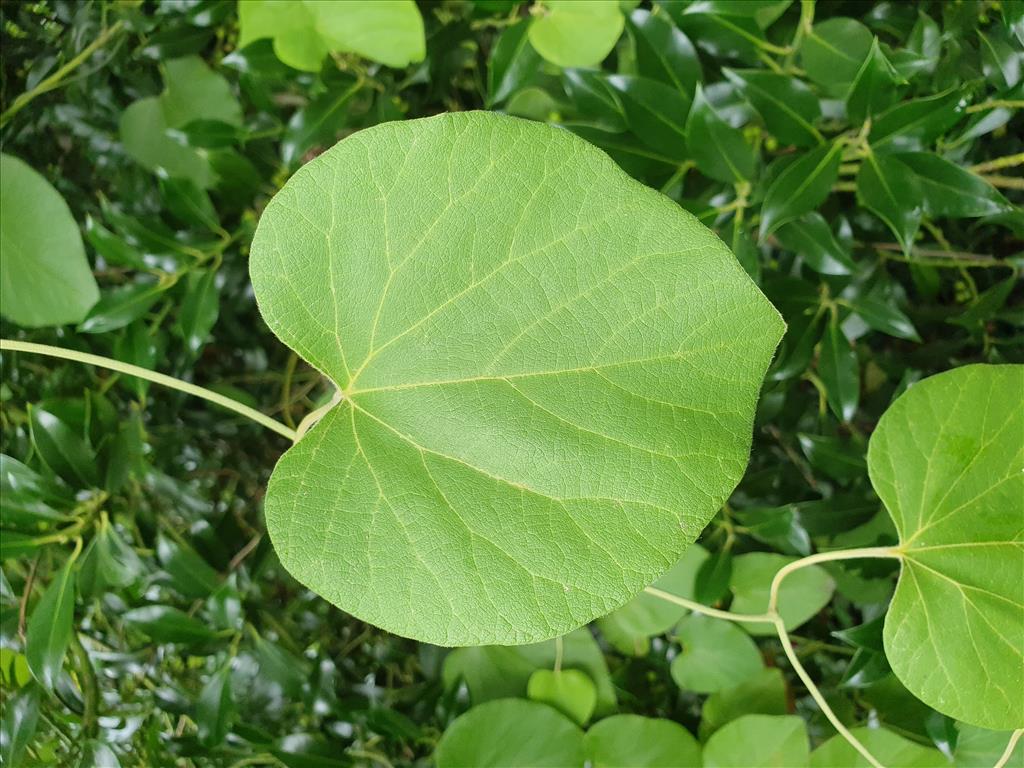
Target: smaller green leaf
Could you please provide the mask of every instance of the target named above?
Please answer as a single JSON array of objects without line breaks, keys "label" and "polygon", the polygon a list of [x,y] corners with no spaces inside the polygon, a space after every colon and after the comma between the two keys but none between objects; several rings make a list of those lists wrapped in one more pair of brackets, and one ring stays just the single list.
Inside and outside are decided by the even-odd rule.
[{"label": "smaller green leaf", "polygon": [[701,747],[693,735],[675,721],[624,714],[605,718],[591,727],[584,736],[584,750],[588,764],[595,768],[702,768]]},{"label": "smaller green leaf", "polygon": [[352,77],[346,77],[341,85],[335,85],[328,91],[313,99],[304,107],[296,112],[289,121],[281,142],[281,156],[283,164],[293,167],[300,164],[307,152],[318,145],[332,144],[349,117],[347,106],[352,99],[362,89],[362,81]]},{"label": "smaller green leaf", "polygon": [[962,118],[966,105],[959,89],[951,89],[935,95],[899,103],[880,115],[872,124],[869,136],[870,147],[877,152],[896,152],[917,151],[928,147]]},{"label": "smaller green leaf", "polygon": [[99,297],[99,291],[87,260],[79,229],[66,202],[57,191],[44,177],[18,158],[0,153],[0,217],[3,221],[3,257],[0,262],[0,309],[4,317],[24,327],[39,327],[80,322]]},{"label": "smaller green leaf", "polygon": [[0,720],[0,762],[6,766],[18,766],[23,764],[22,759],[34,738],[39,718],[40,690],[38,686],[30,685],[6,697]]},{"label": "smaller green leaf", "polygon": [[186,294],[179,311],[177,329],[191,355],[196,356],[205,344],[217,320],[219,312],[219,293],[216,282],[217,272],[211,269],[205,270],[200,269],[190,272],[187,283]]},{"label": "smaller green leaf", "polygon": [[122,768],[115,752],[107,745],[100,741],[93,739],[88,741],[83,745],[80,756],[76,764],[76,768]]},{"label": "smaller green leaf", "polygon": [[157,642],[180,643],[190,644],[207,642],[215,638],[215,633],[202,622],[173,607],[161,605],[149,605],[128,611],[121,617],[124,622]]},{"label": "smaller green leaf", "polygon": [[809,535],[803,524],[798,504],[772,508],[756,507],[734,510],[736,518],[745,528],[748,535],[773,547],[783,553],[805,555],[810,554],[811,544]]},{"label": "smaller green leaf", "polygon": [[858,358],[854,349],[843,332],[840,323],[833,317],[826,329],[821,342],[817,370],[826,389],[828,403],[834,414],[843,421],[848,421],[853,418],[858,406],[860,397],[860,374]]},{"label": "smaller green leaf", "polygon": [[[947,768],[950,764],[946,757],[937,750],[924,747],[883,728],[851,728],[852,734],[878,762],[891,768]],[[818,747],[810,756],[810,768],[870,768],[870,764],[842,735],[836,735]]]},{"label": "smaller green leaf", "polygon": [[498,38],[492,51],[488,65],[488,96],[487,103],[489,107],[503,102],[533,79],[540,67],[542,59],[530,43],[528,35],[530,19],[523,19],[503,30]]},{"label": "smaller green leaf", "polygon": [[[562,83],[570,99],[580,114],[597,128],[616,133],[621,133],[627,129],[626,113],[616,91],[608,82],[605,75],[584,69],[565,69],[562,74]],[[688,110],[689,101],[684,103]]]},{"label": "smaller green leaf", "polygon": [[133,549],[129,546],[104,514],[93,538],[84,554],[79,575],[79,589],[85,597],[99,596],[108,587],[123,588],[137,581],[144,571],[144,565]]},{"label": "smaller green leaf", "polygon": [[561,67],[587,67],[599,65],[611,51],[623,31],[624,19],[617,0],[591,0],[585,4],[572,0],[538,0],[537,5],[540,13],[530,25],[529,40],[538,53],[547,60]]},{"label": "smaller green leaf", "polygon": [[146,264],[141,252],[105,227],[92,217],[87,215],[85,228],[87,239],[98,255],[102,257],[109,265],[137,268],[145,268]]},{"label": "smaller green leaf", "polygon": [[797,437],[801,447],[811,466],[838,480],[851,480],[863,476],[866,471],[866,463],[863,450],[848,441],[845,442],[836,437],[798,433]]},{"label": "smaller green leaf", "polygon": [[871,47],[852,84],[846,99],[847,117],[855,123],[861,123],[867,118],[875,115],[892,105],[897,97],[896,86],[905,81],[882,51],[877,36],[873,41]]},{"label": "smaller green leaf", "polygon": [[893,233],[905,254],[909,254],[923,215],[923,197],[914,172],[895,157],[871,153],[863,159],[857,177],[857,197],[860,204],[878,215]]},{"label": "smaller green leaf", "polygon": [[704,768],[770,768],[775,765],[787,768],[800,768],[807,765],[810,758],[809,738],[803,719],[796,716],[772,716],[755,714],[741,717],[727,724],[709,738],[703,749]]},{"label": "smaller green leaf", "polygon": [[244,137],[245,133],[237,125],[217,119],[197,119],[181,127],[169,128],[167,133],[172,138],[185,146],[203,149],[215,149],[231,147]]},{"label": "smaller green leaf", "polygon": [[474,707],[454,721],[442,735],[434,755],[437,768],[528,768],[583,768],[583,732],[570,720],[553,708],[541,703],[516,699],[502,699]]},{"label": "smaller green leaf", "polygon": [[532,700],[551,705],[575,721],[578,725],[585,725],[593,714],[596,704],[596,689],[592,680],[584,673],[578,670],[569,669],[556,671],[541,669],[531,675],[527,688],[527,695]]},{"label": "smaller green leaf", "polygon": [[70,509],[74,502],[72,494],[53,477],[44,475],[7,455],[0,454],[0,521],[6,527],[37,530],[49,524],[61,521],[64,517],[63,510]]},{"label": "smaller green leaf", "polygon": [[735,183],[752,179],[756,168],[757,155],[751,145],[747,143],[741,131],[732,127],[718,116],[705,97],[702,89],[698,84],[686,125],[686,139],[689,150],[700,171],[710,178],[729,183]]},{"label": "smaller green leaf", "polygon": [[918,153],[902,153],[894,156],[902,163],[913,170],[921,191],[924,209],[928,216],[958,218],[993,215],[1010,210],[1014,207],[998,191],[982,178],[934,153],[922,152]]},{"label": "smaller green leaf", "polygon": [[1020,49],[1020,43],[1013,44],[1006,32],[995,26],[983,32],[978,30],[983,73],[988,80],[998,88],[1013,88],[1021,81],[1024,56]]},{"label": "smaller green leaf", "polygon": [[637,70],[639,75],[664,82],[691,97],[701,78],[700,63],[693,45],[687,36],[673,24],[665,14],[653,14],[641,8],[631,13],[626,22],[636,50]]},{"label": "smaller green leaf", "polygon": [[[957,768],[989,768],[994,765],[1003,757],[1013,733],[1008,731],[995,731],[961,723],[956,726],[959,733],[955,747],[953,765]],[[1005,765],[1011,768],[1024,768],[1024,741],[1019,741]]]},{"label": "smaller green leaf", "polygon": [[755,69],[732,70],[725,67],[723,74],[740,89],[744,96],[762,117],[767,128],[780,142],[802,147],[810,147],[824,142],[824,138],[814,124],[821,116],[820,101],[803,82],[794,77]]},{"label": "smaller green leaf", "polygon": [[856,77],[872,46],[873,36],[863,24],[851,18],[835,17],[814,25],[802,42],[800,53],[802,66],[810,79],[836,95],[847,92]]},{"label": "smaller green leaf", "polygon": [[784,249],[790,250],[803,257],[810,267],[821,274],[834,275],[850,275],[856,268],[847,248],[838,241],[824,218],[816,211],[812,211],[779,227],[775,235]]},{"label": "smaller green leaf", "polygon": [[[834,582],[825,570],[818,566],[813,565],[791,572],[782,583],[779,594],[778,610],[787,630],[793,630],[808,621],[828,603],[834,591]],[[783,567],[795,559],[772,553],[755,552],[737,556],[734,560],[732,588],[734,597],[730,610],[737,613],[756,614],[765,612],[768,607],[770,587],[775,574]],[[741,623],[752,635],[773,635],[776,629],[769,623]]]},{"label": "smaller green leaf", "polygon": [[698,602],[710,605],[715,604],[727,594],[731,580],[732,570],[732,555],[730,549],[722,549],[712,554],[701,566],[697,573],[694,585],[694,599]]},{"label": "smaller green leaf", "polygon": [[73,560],[69,560],[49,585],[30,615],[26,629],[25,654],[33,675],[46,690],[53,690],[60,674],[73,629],[76,583]]},{"label": "smaller green leaf", "polygon": [[231,665],[230,660],[214,673],[202,688],[196,704],[196,712],[197,736],[200,744],[208,748],[221,744],[229,732],[236,715],[236,710],[231,687]]},{"label": "smaller green leaf", "polygon": [[767,190],[762,208],[759,238],[763,240],[784,224],[814,209],[827,198],[838,175],[843,146],[839,141],[814,148],[784,168]]},{"label": "smaller green leaf", "polygon": [[48,410],[38,407],[31,407],[29,424],[32,441],[40,458],[52,471],[74,487],[95,487],[100,485],[95,453],[92,448],[72,427]]},{"label": "smaller green leaf", "polygon": [[168,126],[159,97],[149,97],[137,101],[127,107],[121,115],[119,129],[121,143],[128,155],[145,168],[152,171],[163,170],[170,176],[176,178],[188,178],[201,188],[211,188],[215,179],[208,160],[194,148],[184,146],[167,135]]},{"label": "smaller green leaf", "polygon": [[159,98],[166,124],[172,128],[180,128],[198,120],[215,120],[235,126],[240,125],[242,121],[241,107],[225,77],[214,71],[198,56],[189,56],[166,61],[163,66],[165,89]]},{"label": "smaller green leaf", "polygon": [[672,678],[681,689],[706,694],[737,686],[758,673],[764,667],[758,647],[743,630],[729,622],[692,613],[682,620],[674,632],[682,647],[682,652],[672,661],[670,669]]},{"label": "smaller green leaf", "polygon": [[213,231],[219,230],[220,224],[209,194],[187,178],[171,178],[159,173],[161,190],[165,206],[170,213],[183,224]]},{"label": "smaller green leaf", "polygon": [[169,285],[161,280],[156,282],[140,282],[118,287],[104,293],[85,319],[79,325],[77,330],[81,333],[98,334],[105,333],[125,327],[148,312],[151,307],[160,299]]},{"label": "smaller green leaf", "polygon": [[[127,327],[124,334],[118,337],[114,343],[113,356],[118,360],[152,370],[155,369],[160,350],[157,344],[157,339],[163,337],[151,333],[149,327],[143,322],[134,322]],[[148,391],[150,382],[144,379],[132,376],[122,376],[118,382],[140,398],[144,398]]]},{"label": "smaller green leaf", "polygon": [[619,97],[630,129],[647,145],[664,156],[682,161],[686,159],[686,125],[691,103],[686,95],[660,82],[636,76],[614,75],[606,78],[607,83]]},{"label": "smaller green leaf", "polygon": [[775,667],[761,669],[757,674],[736,686],[721,690],[708,697],[702,708],[702,717],[699,730],[701,738],[706,741],[709,736],[726,724],[745,715],[757,714],[766,715],[785,715],[788,711],[787,689],[781,670]]},{"label": "smaller green leaf", "polygon": [[920,342],[921,339],[911,320],[896,306],[893,300],[881,299],[866,295],[851,299],[846,302],[856,315],[862,319],[870,328],[900,338]]},{"label": "smaller green leaf", "polygon": [[183,596],[189,599],[197,599],[207,597],[220,586],[221,582],[219,575],[195,550],[183,543],[178,543],[161,534],[157,538],[157,557],[170,578],[170,585]]}]

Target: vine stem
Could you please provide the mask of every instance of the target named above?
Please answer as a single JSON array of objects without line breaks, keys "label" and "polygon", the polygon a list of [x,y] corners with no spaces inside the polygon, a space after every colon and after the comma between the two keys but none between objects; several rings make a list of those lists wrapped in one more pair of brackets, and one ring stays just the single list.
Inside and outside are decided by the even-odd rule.
[{"label": "vine stem", "polygon": [[1011,734],[1006,747],[1002,755],[994,766],[994,768],[1003,768],[1008,764],[1011,757],[1018,742],[1024,734],[1024,729],[1017,729]]},{"label": "vine stem", "polygon": [[0,339],[0,351],[24,352],[30,354],[35,354],[87,364],[133,376],[201,398],[241,415],[294,442],[299,438],[297,432],[257,410],[213,391],[151,370],[105,357],[49,345],[4,339]]},{"label": "vine stem", "polygon": [[64,78],[86,61],[122,29],[124,21],[119,21],[105,30],[91,43],[69,62],[41,82],[34,88],[17,96],[10,107],[0,115],[0,128],[4,125],[35,98],[60,86]]},{"label": "vine stem", "polygon": [[791,666],[823,713],[838,733],[874,768],[885,768],[845,726],[832,709],[800,661],[794,649],[783,619],[778,610],[778,604],[781,585],[787,576],[799,569],[823,562],[867,558],[902,558],[900,550],[894,547],[870,547],[818,553],[787,564],[775,574],[770,589],[768,610],[762,614],[740,614],[713,608],[691,600],[673,595],[653,587],[647,587],[645,592],[659,598],[699,613],[721,619],[737,622],[771,623],[774,627]]}]

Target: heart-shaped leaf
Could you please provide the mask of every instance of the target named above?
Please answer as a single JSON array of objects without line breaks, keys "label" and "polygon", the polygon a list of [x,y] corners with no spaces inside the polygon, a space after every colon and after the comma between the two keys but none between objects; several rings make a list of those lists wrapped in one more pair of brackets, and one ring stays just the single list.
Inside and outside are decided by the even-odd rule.
[{"label": "heart-shaped leaf", "polygon": [[560,635],[620,606],[675,563],[734,487],[747,462],[753,410],[763,375],[784,324],[719,239],[674,203],[628,178],[608,157],[566,130],[486,113],[465,113],[384,125],[351,136],[303,168],[268,205],[252,244],[250,272],[262,314],[278,336],[336,383],[343,398],[277,465],[266,496],[266,521],[282,562],[301,582],[354,615],[396,633],[444,645],[526,643]]},{"label": "heart-shaped leaf", "polygon": [[626,765],[632,768],[698,768],[702,765],[700,743],[685,728],[671,720],[624,714],[606,718],[588,729],[584,737],[584,748],[588,763],[596,768],[619,768]]},{"label": "heart-shaped leaf", "polygon": [[871,439],[867,458],[870,477],[899,531],[902,572],[885,622],[884,639],[886,654],[897,676],[915,696],[939,711],[973,725],[999,730],[1024,727],[1024,606],[1021,595],[1024,558],[1024,365],[987,366],[971,365],[934,376],[914,385],[886,411]]}]

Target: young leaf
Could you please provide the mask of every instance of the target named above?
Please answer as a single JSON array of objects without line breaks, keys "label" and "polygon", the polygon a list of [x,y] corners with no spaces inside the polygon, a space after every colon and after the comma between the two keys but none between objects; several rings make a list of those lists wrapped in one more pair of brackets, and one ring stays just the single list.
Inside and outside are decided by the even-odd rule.
[{"label": "young leaf", "polygon": [[763,118],[769,131],[781,142],[803,147],[810,147],[824,142],[824,138],[813,124],[821,117],[820,101],[803,82],[794,77],[755,69],[732,70],[727,68],[722,72],[732,83],[739,87],[745,97]]},{"label": "young leaf", "polygon": [[848,421],[853,418],[859,404],[860,388],[860,376],[859,365],[856,353],[843,332],[840,323],[833,318],[827,327],[821,342],[817,367],[820,376],[826,388],[828,403],[834,414],[843,421]]},{"label": "young leaf", "polygon": [[729,622],[692,613],[680,623],[675,632],[683,650],[672,662],[670,669],[672,678],[681,689],[707,694],[738,685],[759,672],[763,666],[761,655],[755,643],[742,629]]},{"label": "young leaf", "polygon": [[[622,604],[674,563],[731,490],[746,463],[753,406],[764,370],[781,333],[782,321],[716,237],[673,203],[627,178],[607,157],[565,130],[491,114],[465,113],[380,126],[345,140],[301,170],[267,207],[251,248],[250,272],[262,313],[276,334],[337,383],[345,398],[278,462],[266,498],[267,525],[282,562],[297,578],[340,607],[393,632],[441,644],[524,643],[565,633]],[[539,515],[552,523],[542,536],[534,527]],[[672,427],[685,412],[688,429]]]},{"label": "young leaf", "polygon": [[748,144],[740,130],[732,127],[717,115],[704,96],[699,85],[686,124],[687,146],[699,170],[710,178],[729,183],[735,183],[751,179],[755,171],[758,157],[752,146]]},{"label": "young leaf", "polygon": [[541,669],[533,673],[528,681],[527,695],[532,700],[551,705],[580,725],[585,725],[593,714],[596,704],[596,691],[593,681],[584,673],[578,670],[570,669],[554,671],[547,669]]},{"label": "young leaf", "polygon": [[31,613],[26,630],[25,653],[31,672],[44,688],[52,691],[60,674],[65,655],[73,630],[76,576],[70,559],[52,581]]},{"label": "young leaf", "polygon": [[700,743],[686,729],[674,721],[628,714],[605,718],[587,730],[583,744],[588,764],[596,768],[700,768],[702,764]]},{"label": "young leaf", "polygon": [[[757,614],[767,610],[771,582],[778,570],[795,559],[772,553],[755,552],[737,556],[734,560],[733,578],[731,587],[734,597],[730,610],[739,613]],[[792,573],[783,581],[780,591],[778,610],[788,630],[797,628],[818,613],[830,600],[834,590],[834,581],[820,566],[808,566]],[[767,623],[744,623],[740,625],[753,635],[775,635],[774,627]]]},{"label": "young leaf", "polygon": [[944,714],[984,728],[1008,730],[1024,726],[1024,653],[1024,607],[1021,603],[1020,575],[1024,570],[1021,519],[1024,514],[1024,398],[1024,365],[971,365],[933,376],[912,386],[883,415],[869,443],[868,464],[871,481],[892,518],[899,535],[902,571],[886,620],[884,635],[886,654],[897,677],[917,697]]},{"label": "young leaf", "polygon": [[762,240],[784,224],[814,209],[827,198],[838,176],[843,145],[838,141],[831,144],[825,144],[811,150],[785,168],[768,188],[763,205],[759,236]]},{"label": "young leaf", "polygon": [[871,153],[862,161],[856,180],[858,201],[881,218],[893,233],[905,254],[909,254],[922,217],[923,198],[915,176],[911,170],[895,157]]},{"label": "young leaf", "polygon": [[94,306],[77,328],[79,333],[96,334],[107,333],[124,327],[146,314],[151,307],[158,301],[169,286],[160,280],[155,282],[140,282],[118,287],[106,292]]},{"label": "young leaf", "polygon": [[808,733],[803,719],[797,716],[755,715],[744,716],[727,724],[710,737],[704,747],[703,756],[705,768],[769,768],[773,766],[785,766],[789,768],[800,768],[808,765],[810,751]]},{"label": "young leaf", "polygon": [[623,31],[624,19],[617,0],[591,0],[586,3],[580,3],[575,0],[538,0],[539,16],[532,22],[529,32],[529,40],[538,53],[548,61],[563,67],[589,67],[599,65],[611,51]]},{"label": "young leaf", "polygon": [[802,66],[810,79],[837,95],[847,92],[854,81],[872,46],[873,36],[863,24],[851,18],[836,17],[814,25],[809,34],[804,38],[800,50]]},{"label": "young leaf", "polygon": [[438,744],[434,759],[438,768],[498,768],[502,766],[529,766],[537,768],[583,768],[583,732],[571,721],[555,709],[544,704],[516,699],[503,699],[474,707],[458,718],[447,728]]},{"label": "young leaf", "polygon": [[529,42],[528,33],[530,20],[523,19],[504,30],[498,38],[492,51],[488,66],[488,107],[504,101],[530,81],[539,69],[542,60],[540,56]]},{"label": "young leaf", "polygon": [[734,687],[721,690],[711,695],[704,703],[699,731],[701,738],[705,740],[724,725],[745,715],[755,714],[766,715],[785,715],[788,710],[786,683],[780,670],[776,667],[764,668],[753,677]]},{"label": "young leaf", "polygon": [[1012,205],[998,191],[982,178],[934,153],[900,153],[895,157],[914,172],[922,195],[924,210],[930,217],[945,217],[956,218],[995,215],[1012,209]]},{"label": "young leaf", "polygon": [[66,202],[46,179],[18,158],[0,153],[0,218],[3,222],[3,257],[0,261],[0,305],[3,316],[27,328],[80,322],[99,298],[99,291],[87,260],[79,229]]},{"label": "young leaf", "polygon": [[665,14],[654,14],[642,9],[632,11],[626,22],[636,48],[638,74],[664,82],[689,96],[693,95],[696,86],[701,80],[701,67],[696,52],[688,37],[671,22]]}]

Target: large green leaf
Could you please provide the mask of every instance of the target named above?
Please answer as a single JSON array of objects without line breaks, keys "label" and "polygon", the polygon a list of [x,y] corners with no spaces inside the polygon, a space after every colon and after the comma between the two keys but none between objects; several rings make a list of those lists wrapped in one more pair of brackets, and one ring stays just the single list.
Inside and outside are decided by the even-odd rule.
[{"label": "large green leaf", "polygon": [[329,51],[353,52],[392,67],[404,67],[413,62],[422,61],[425,55],[425,44],[423,20],[413,0],[347,0],[343,2],[328,2],[321,0],[239,0],[240,47],[261,38],[273,38],[274,53],[283,62],[295,69],[317,72]]},{"label": "large green leaf", "polygon": [[345,610],[391,631],[438,644],[521,643],[557,636],[620,606],[674,563],[729,494],[747,463],[753,404],[783,323],[721,242],[668,199],[632,181],[606,156],[565,130],[486,113],[465,113],[375,127],[346,139],[302,169],[268,205],[251,247],[250,271],[261,312],[279,337],[337,384],[344,397],[276,466],[266,497],[267,524],[282,562],[299,580]]},{"label": "large green leaf", "polygon": [[56,575],[35,607],[28,622],[25,640],[25,654],[33,675],[47,690],[52,690],[57,683],[62,667],[64,658],[74,630],[73,625],[76,583],[73,561],[69,561]]},{"label": "large green leaf", "polygon": [[34,327],[80,322],[99,297],[98,288],[89,266],[78,227],[65,201],[46,179],[18,158],[0,153],[0,219],[3,223],[0,245],[3,255],[0,265],[0,306],[5,317],[21,326]]},{"label": "large green leaf", "polygon": [[973,725],[998,730],[1024,727],[1024,658],[1024,606],[1021,595],[1024,549],[1024,366],[981,366],[976,364],[937,375],[915,385],[886,411],[870,441],[868,455],[869,476],[898,529],[903,569],[886,620],[884,635],[886,654],[895,673],[913,694],[937,710]]},{"label": "large green leaf", "polygon": [[664,719],[650,718],[627,714],[610,717],[600,721],[589,729],[584,737],[584,749],[589,764],[596,768],[698,768],[702,765],[700,745],[693,735],[676,722]]},{"label": "large green leaf", "polygon": [[741,717],[729,723],[713,734],[704,745],[703,764],[706,768],[754,768],[780,766],[787,768],[797,768],[808,765],[809,755],[809,741],[804,721],[798,716],[776,716],[754,714]]},{"label": "large green leaf", "polygon": [[544,704],[516,699],[503,699],[475,707],[452,723],[441,738],[434,756],[438,768],[497,768],[566,768],[583,765],[583,734],[577,726],[556,710]]}]

